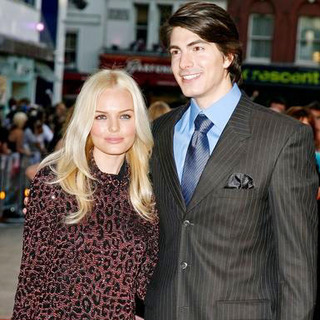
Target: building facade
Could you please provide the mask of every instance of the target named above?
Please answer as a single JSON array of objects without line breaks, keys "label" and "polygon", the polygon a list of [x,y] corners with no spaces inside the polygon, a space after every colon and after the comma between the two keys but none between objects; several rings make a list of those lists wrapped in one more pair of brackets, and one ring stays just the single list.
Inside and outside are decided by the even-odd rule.
[{"label": "building facade", "polygon": [[276,97],[283,97],[289,106],[298,105],[305,105],[315,100],[320,100],[320,70],[319,66],[320,60],[320,0],[228,0],[228,10],[237,24],[244,50],[243,77],[244,81],[243,88],[250,94],[260,92],[257,101],[268,105],[268,101]]},{"label": "building facade", "polygon": [[53,46],[49,39],[41,39],[41,32],[45,30],[45,26],[41,9],[42,0],[0,0],[0,104],[3,110],[6,107],[8,99],[12,97],[16,99],[26,98],[35,103],[37,99],[37,88],[42,81],[47,82],[52,82],[52,71],[50,64],[52,65],[54,58],[54,51]]},{"label": "building facade", "polygon": [[[159,36],[159,29],[163,22],[186,1],[176,0],[97,0],[93,1],[83,1],[87,4],[81,10],[74,1],[69,1],[66,24],[65,61],[64,88],[63,96],[67,100],[73,101],[87,75],[101,67],[117,67],[125,68],[137,81],[142,88],[149,103],[155,100],[162,99],[170,103],[178,103],[182,98],[180,91],[172,75],[170,67],[170,60],[165,51],[160,45]],[[226,9],[227,5],[227,0],[211,1]]]}]

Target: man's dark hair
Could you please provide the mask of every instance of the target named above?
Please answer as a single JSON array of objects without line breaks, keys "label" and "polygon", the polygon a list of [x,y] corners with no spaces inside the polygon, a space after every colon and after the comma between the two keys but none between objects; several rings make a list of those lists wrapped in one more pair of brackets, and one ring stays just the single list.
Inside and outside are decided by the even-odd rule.
[{"label": "man's dark hair", "polygon": [[227,12],[220,7],[212,3],[194,1],[187,3],[178,9],[166,22],[161,29],[161,38],[165,47],[169,47],[170,43],[170,38],[173,28],[178,27],[184,28],[196,34],[205,41],[215,43],[224,56],[233,55],[233,60],[228,69],[232,82],[233,83],[241,81],[242,48],[239,39],[239,35],[235,23]]},{"label": "man's dark hair", "polygon": [[320,102],[316,100],[313,101],[306,106],[308,108],[312,110],[315,110],[320,111]]}]

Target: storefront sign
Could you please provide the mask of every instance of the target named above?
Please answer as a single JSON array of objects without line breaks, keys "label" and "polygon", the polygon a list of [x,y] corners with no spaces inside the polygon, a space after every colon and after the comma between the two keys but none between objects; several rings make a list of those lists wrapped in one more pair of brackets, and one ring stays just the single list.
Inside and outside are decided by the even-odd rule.
[{"label": "storefront sign", "polygon": [[248,66],[244,65],[242,70],[242,74],[243,78],[245,84],[261,84],[280,85],[300,87],[315,88],[320,86],[320,69],[316,69],[288,68],[278,68],[271,66]]},{"label": "storefront sign", "polygon": [[170,58],[166,56],[164,57],[144,56],[122,55],[118,55],[104,54],[100,56],[100,67],[105,68],[122,68],[132,75],[139,84],[139,85],[143,86],[147,85],[152,86],[178,86],[171,71]]}]

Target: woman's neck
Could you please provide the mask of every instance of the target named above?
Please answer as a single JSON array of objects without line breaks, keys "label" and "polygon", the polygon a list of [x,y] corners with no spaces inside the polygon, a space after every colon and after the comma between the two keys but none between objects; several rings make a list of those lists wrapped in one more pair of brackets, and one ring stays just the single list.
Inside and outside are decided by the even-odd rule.
[{"label": "woman's neck", "polygon": [[94,148],[93,152],[93,156],[96,163],[99,169],[100,170],[105,173],[112,174],[118,174],[123,164],[125,158],[125,154],[119,155],[110,155],[106,154],[95,148]]}]

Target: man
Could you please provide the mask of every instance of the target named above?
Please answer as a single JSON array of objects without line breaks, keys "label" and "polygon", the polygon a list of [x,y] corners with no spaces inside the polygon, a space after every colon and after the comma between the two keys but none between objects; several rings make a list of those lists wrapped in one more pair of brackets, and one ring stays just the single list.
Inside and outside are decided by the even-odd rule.
[{"label": "man", "polygon": [[269,107],[270,109],[280,113],[285,113],[287,107],[285,99],[279,96],[277,97],[272,97],[269,102]]},{"label": "man", "polygon": [[245,94],[241,93],[236,83],[241,79],[241,49],[236,28],[228,13],[214,4],[195,1],[186,3],[171,17],[163,28],[164,42],[168,46],[171,56],[173,73],[185,96],[192,98],[190,103],[174,110],[155,121],[154,126],[155,143],[152,165],[154,188],[160,216],[160,249],[159,262],[147,292],[145,320],[255,320],[270,319],[285,320],[312,319],[316,292],[317,213],[316,204],[317,178],[311,129],[295,120],[253,103]]}]

